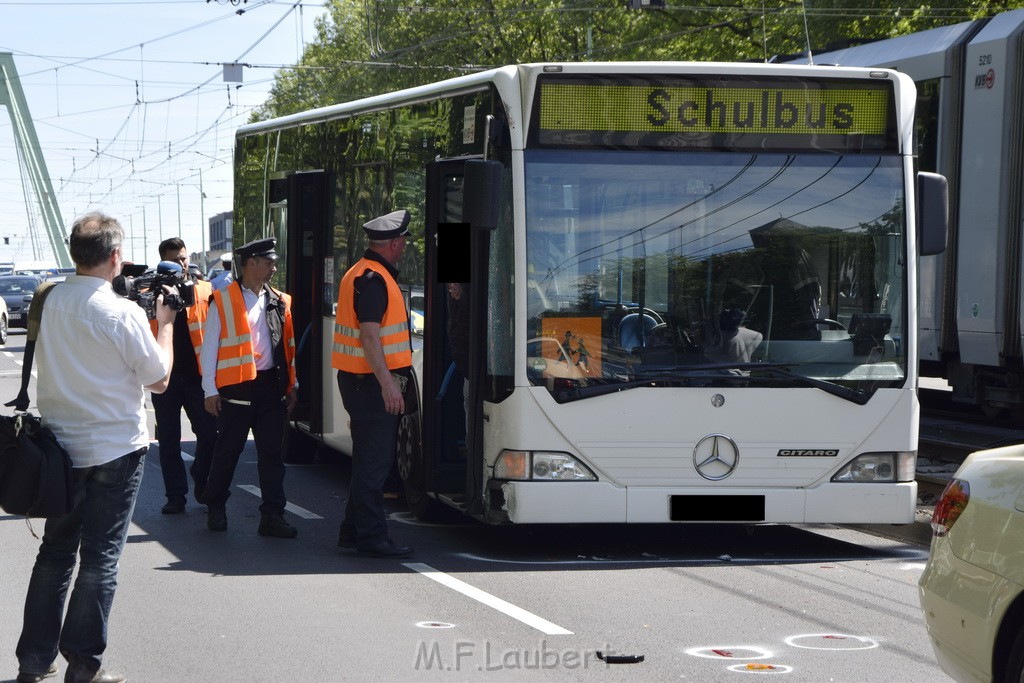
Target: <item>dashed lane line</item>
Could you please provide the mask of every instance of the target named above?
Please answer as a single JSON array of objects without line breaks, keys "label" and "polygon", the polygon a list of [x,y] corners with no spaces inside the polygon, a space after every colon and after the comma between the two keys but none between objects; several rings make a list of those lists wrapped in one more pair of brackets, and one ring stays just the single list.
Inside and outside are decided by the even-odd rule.
[{"label": "dashed lane line", "polygon": [[[290,512],[304,519],[311,520],[323,519],[322,517],[312,512],[291,503],[287,503],[285,509]],[[240,489],[252,494],[257,497],[262,497],[261,488],[251,485],[235,485]]]},{"label": "dashed lane line", "polygon": [[572,632],[523,609],[436,569],[421,563],[403,563],[403,566],[413,570],[430,579],[517,620],[548,635],[571,635]]}]

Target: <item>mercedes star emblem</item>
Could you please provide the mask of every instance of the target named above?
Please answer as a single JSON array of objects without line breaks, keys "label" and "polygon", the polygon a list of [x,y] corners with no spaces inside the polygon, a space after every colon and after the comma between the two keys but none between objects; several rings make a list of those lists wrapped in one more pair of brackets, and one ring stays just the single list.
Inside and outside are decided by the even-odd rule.
[{"label": "mercedes star emblem", "polygon": [[693,459],[695,469],[703,478],[713,481],[721,480],[730,476],[737,467],[739,459],[739,451],[735,442],[729,437],[719,434],[711,434],[701,439],[694,448]]}]

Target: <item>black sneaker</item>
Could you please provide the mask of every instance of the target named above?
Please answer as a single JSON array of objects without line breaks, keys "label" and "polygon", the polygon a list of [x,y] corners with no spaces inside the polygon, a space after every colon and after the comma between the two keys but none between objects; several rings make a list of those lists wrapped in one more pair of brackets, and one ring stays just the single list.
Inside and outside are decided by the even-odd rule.
[{"label": "black sneaker", "polygon": [[261,516],[261,521],[258,530],[258,535],[282,538],[295,538],[297,535],[297,529],[286,521],[281,513],[266,513]]},{"label": "black sneaker", "polygon": [[186,506],[186,500],[184,496],[172,496],[168,498],[167,502],[161,509],[161,513],[166,515],[183,513]]},{"label": "black sneaker", "polygon": [[212,531],[227,531],[227,523],[226,512],[224,509],[210,508],[208,512],[207,525],[208,529]]},{"label": "black sneaker", "polygon": [[391,540],[385,540],[372,545],[358,547],[357,551],[359,555],[388,559],[400,559],[410,557],[414,551],[410,546],[401,546],[396,544]]}]

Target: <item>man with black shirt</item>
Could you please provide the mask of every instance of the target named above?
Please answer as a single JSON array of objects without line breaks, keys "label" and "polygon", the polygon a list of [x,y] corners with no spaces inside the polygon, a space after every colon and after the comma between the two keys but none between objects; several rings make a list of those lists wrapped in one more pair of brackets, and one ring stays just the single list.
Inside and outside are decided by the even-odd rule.
[{"label": "man with black shirt", "polygon": [[351,548],[374,557],[403,558],[412,555],[412,548],[395,544],[389,537],[383,502],[383,487],[396,456],[398,424],[405,410],[403,385],[411,381],[411,351],[409,323],[404,300],[397,283],[397,265],[405,248],[410,218],[408,211],[400,210],[374,219],[362,225],[369,239],[369,247],[361,258],[343,277],[339,287],[332,359],[332,367],[338,370],[338,382],[343,404],[350,417],[353,442],[351,486],[338,541],[340,547]]},{"label": "man with black shirt", "polygon": [[[202,503],[212,455],[217,436],[216,419],[205,410],[201,371],[198,358],[203,342],[203,329],[208,313],[208,304],[212,289],[208,282],[194,280],[194,304],[178,312],[174,321],[173,341],[176,359],[166,392],[152,394],[160,456],[160,463],[167,501],[160,511],[164,514],[177,514],[185,510],[188,485],[185,467],[181,452],[181,410],[184,409],[196,438],[195,456],[191,469],[197,502]],[[160,260],[178,263],[186,273],[189,265],[188,252],[183,241],[176,236],[159,243]],[[155,321],[150,321],[156,333]]]}]

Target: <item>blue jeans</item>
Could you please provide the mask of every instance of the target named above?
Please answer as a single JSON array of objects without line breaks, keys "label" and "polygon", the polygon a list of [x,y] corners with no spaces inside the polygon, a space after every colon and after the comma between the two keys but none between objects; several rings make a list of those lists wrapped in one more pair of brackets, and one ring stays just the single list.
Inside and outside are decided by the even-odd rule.
[{"label": "blue jeans", "polygon": [[[75,503],[73,510],[64,516],[47,520],[41,545],[32,573],[25,604],[23,628],[16,652],[21,673],[43,673],[54,662],[59,650],[74,668],[98,671],[106,645],[108,620],[117,581],[118,562],[124,547],[143,473],[143,465],[146,447],[102,465],[74,469]],[[78,554],[81,566],[62,623],[65,601]]]}]

